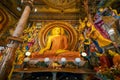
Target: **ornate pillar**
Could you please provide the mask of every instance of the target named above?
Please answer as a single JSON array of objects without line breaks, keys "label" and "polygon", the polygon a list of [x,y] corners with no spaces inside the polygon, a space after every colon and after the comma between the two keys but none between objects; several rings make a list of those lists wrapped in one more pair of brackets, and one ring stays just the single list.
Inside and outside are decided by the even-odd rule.
[{"label": "ornate pillar", "polygon": [[13,36],[9,38],[9,42],[7,46],[8,46],[8,47],[5,54],[4,55],[0,65],[0,80],[7,80],[8,78],[8,76],[11,70],[12,66],[13,63],[15,59],[15,54],[16,56],[15,52],[18,46],[21,41],[22,40],[18,37],[22,34],[25,24],[26,25],[28,19],[32,6],[32,1],[30,0],[25,0],[25,2],[22,2],[25,4],[25,8],[21,17],[13,34]]},{"label": "ornate pillar", "polygon": [[16,28],[16,30],[15,30],[13,35],[14,37],[18,37],[22,34],[24,27],[27,22],[27,20],[29,16],[32,6],[32,2],[30,1],[26,1],[28,2],[24,4],[26,4],[26,6],[20,19]]}]

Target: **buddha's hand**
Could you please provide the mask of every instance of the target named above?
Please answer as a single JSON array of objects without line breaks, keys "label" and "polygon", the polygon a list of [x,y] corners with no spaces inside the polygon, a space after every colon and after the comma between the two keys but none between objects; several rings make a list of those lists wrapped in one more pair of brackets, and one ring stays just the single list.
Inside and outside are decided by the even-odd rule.
[{"label": "buddha's hand", "polygon": [[57,55],[61,53],[63,53],[69,50],[58,49],[56,52],[56,56]]}]

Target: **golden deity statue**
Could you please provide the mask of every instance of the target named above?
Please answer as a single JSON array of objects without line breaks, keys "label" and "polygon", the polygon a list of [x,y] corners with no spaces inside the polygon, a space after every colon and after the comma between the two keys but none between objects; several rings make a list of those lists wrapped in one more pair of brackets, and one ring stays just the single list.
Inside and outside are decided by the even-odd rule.
[{"label": "golden deity statue", "polygon": [[[60,53],[66,52],[68,50],[66,50],[68,46],[67,41],[67,40],[66,36],[63,35],[63,31],[62,28],[56,27],[52,29],[52,36],[51,34],[48,38],[47,44],[45,48],[41,49],[39,53],[42,54],[43,54],[44,51],[51,49],[52,51],[52,52],[56,53],[56,55]],[[63,43],[63,44],[62,45],[62,43]]]},{"label": "golden deity statue", "polygon": [[93,24],[88,21],[87,23],[87,27],[91,29],[90,30],[87,35],[89,37],[92,39],[97,40],[101,48],[102,47],[103,47],[113,43],[112,41],[103,37],[100,33],[94,26],[95,25],[91,25]]},{"label": "golden deity statue", "polygon": [[[61,27],[55,27],[51,30],[51,34],[48,36],[45,48],[41,49],[38,53],[33,53],[32,57],[36,57],[37,55],[37,58],[39,54],[39,57],[55,57],[53,56],[58,57],[71,57],[69,58],[74,57],[72,58],[80,57],[80,53],[78,52],[69,51],[68,48],[68,41],[67,36],[66,36],[63,28]],[[36,56],[34,55],[37,54]]]}]

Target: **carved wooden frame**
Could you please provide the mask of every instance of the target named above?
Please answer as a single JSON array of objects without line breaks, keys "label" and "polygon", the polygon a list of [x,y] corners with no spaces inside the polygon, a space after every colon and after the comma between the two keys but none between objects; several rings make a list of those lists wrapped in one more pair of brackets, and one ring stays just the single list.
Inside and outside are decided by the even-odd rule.
[{"label": "carved wooden frame", "polygon": [[66,32],[68,37],[69,47],[68,46],[69,50],[75,50],[76,48],[76,47],[78,40],[78,36],[76,35],[78,35],[76,31],[73,27],[73,26],[66,22],[56,21],[57,22],[53,22],[49,23],[40,29],[39,36],[38,34],[39,39],[38,37],[39,41],[39,43],[41,48],[45,47],[46,42],[47,38],[47,37],[49,34],[49,33],[52,29],[53,28],[57,26],[64,28],[65,32]]},{"label": "carved wooden frame", "polygon": [[53,8],[55,8],[61,10],[67,9],[74,6],[76,4],[76,0],[72,0],[68,3],[59,5],[55,4],[54,1],[48,0],[43,0],[46,4]]}]

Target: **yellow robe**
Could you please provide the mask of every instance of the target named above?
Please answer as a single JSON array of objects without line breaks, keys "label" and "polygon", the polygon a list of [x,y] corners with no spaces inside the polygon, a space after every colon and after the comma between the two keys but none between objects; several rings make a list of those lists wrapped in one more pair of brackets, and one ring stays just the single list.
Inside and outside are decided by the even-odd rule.
[{"label": "yellow robe", "polygon": [[112,43],[112,41],[103,37],[100,33],[100,32],[95,29],[93,25],[92,28],[92,29],[89,35],[90,35],[91,38],[97,40],[100,47],[108,46],[108,45]]}]

